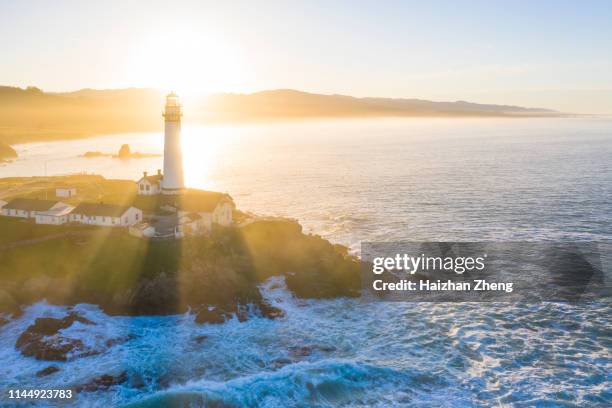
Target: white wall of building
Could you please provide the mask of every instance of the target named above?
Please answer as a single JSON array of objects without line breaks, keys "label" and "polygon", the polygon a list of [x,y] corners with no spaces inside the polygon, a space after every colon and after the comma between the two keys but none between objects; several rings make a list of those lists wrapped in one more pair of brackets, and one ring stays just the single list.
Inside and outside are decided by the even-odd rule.
[{"label": "white wall of building", "polygon": [[25,210],[8,209],[4,208],[2,210],[2,215],[7,216],[25,218],[29,218],[30,216],[30,212]]},{"label": "white wall of building", "polygon": [[204,231],[210,231],[212,228],[213,218],[213,214],[204,212],[197,213],[201,218],[197,220],[191,221],[184,221],[185,217],[186,219],[191,212],[183,211],[179,211],[178,214],[180,220],[183,220],[183,221],[181,222],[192,225],[188,228],[195,228],[200,229]]},{"label": "white wall of building", "polygon": [[137,223],[142,222],[143,218],[143,214],[142,210],[139,209],[134,207],[130,207],[122,216],[121,219],[121,223],[124,227],[125,226],[133,225]]},{"label": "white wall of building", "polygon": [[69,216],[71,212],[76,207],[68,205],[61,206],[55,205],[52,210],[37,212],[35,216],[35,220],[36,224],[42,224],[59,225],[64,224],[68,222],[70,218]]},{"label": "white wall of building", "polygon": [[145,179],[142,179],[137,183],[138,187],[138,195],[155,195],[160,194],[161,190],[160,185],[160,183],[152,183]]},{"label": "white wall of building", "polygon": [[[45,211],[39,212],[41,211],[31,211],[18,209],[14,209],[2,208],[1,213],[4,216],[24,218],[35,218],[38,213],[44,213]],[[65,207],[69,207],[69,205],[62,202],[58,202],[47,211],[58,210]]]},{"label": "white wall of building", "polygon": [[143,218],[143,214],[141,210],[134,207],[129,207],[120,217],[116,217],[97,215],[70,214],[70,222],[74,222],[89,225],[93,225],[111,227],[127,227],[141,222]]},{"label": "white wall of building", "polygon": [[233,210],[232,205],[228,202],[224,201],[219,204],[215,209],[212,215],[213,222],[223,226],[230,226],[232,223],[232,214]]},{"label": "white wall of building", "polygon": [[121,226],[119,217],[101,216],[92,215],[76,214],[70,214],[70,222],[74,222],[89,225],[107,226],[112,227],[117,227]]},{"label": "white wall of building", "polygon": [[40,224],[59,225],[67,223],[69,219],[69,215],[56,216],[52,215],[45,215],[37,214],[35,217],[36,220],[36,224]]},{"label": "white wall of building", "polygon": [[164,193],[172,194],[184,188],[184,178],[183,173],[181,144],[180,140],[181,134],[181,124],[180,120],[176,121],[166,120],[165,125],[164,154],[164,169],[163,173],[164,177],[162,183],[162,189]]},{"label": "white wall of building", "polygon": [[[230,202],[224,201],[216,206],[212,213],[208,212],[200,212],[196,213],[202,218],[200,220],[194,221],[194,225],[207,231],[211,231],[213,223],[225,226],[230,226],[232,223],[233,206]],[[180,218],[186,217],[191,212],[183,211],[179,211],[178,214]]]}]

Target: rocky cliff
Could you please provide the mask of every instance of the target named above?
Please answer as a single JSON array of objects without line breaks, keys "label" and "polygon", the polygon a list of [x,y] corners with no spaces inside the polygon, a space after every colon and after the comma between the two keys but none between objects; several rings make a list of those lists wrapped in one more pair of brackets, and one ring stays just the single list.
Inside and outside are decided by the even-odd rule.
[{"label": "rocky cliff", "polygon": [[7,313],[18,313],[21,307],[43,299],[59,304],[90,303],[100,305],[108,314],[149,315],[183,313],[188,310],[195,312],[199,322],[219,323],[234,315],[244,320],[252,313],[273,318],[281,316],[282,312],[265,303],[257,286],[271,276],[284,276],[288,287],[297,297],[312,297],[358,296],[360,285],[358,260],[348,254],[346,248],[332,244],[318,236],[305,234],[298,223],[287,220],[255,221],[244,228],[218,228],[209,236],[188,238],[178,241],[145,241],[130,236],[121,231],[106,229],[97,229],[85,234],[70,235],[22,246],[0,249],[0,309]]}]

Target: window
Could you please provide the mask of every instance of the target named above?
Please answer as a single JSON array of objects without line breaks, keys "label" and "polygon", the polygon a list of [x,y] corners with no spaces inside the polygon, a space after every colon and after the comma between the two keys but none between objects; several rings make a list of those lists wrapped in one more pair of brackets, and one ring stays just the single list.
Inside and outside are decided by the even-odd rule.
[{"label": "window", "polygon": [[145,189],[145,185],[144,184],[140,184],[140,186],[139,186],[141,191]]},{"label": "window", "polygon": [[138,222],[139,218],[139,214],[137,212],[135,215],[135,218]]},{"label": "window", "polygon": [[150,185],[147,184],[146,187],[146,191],[150,191]]}]

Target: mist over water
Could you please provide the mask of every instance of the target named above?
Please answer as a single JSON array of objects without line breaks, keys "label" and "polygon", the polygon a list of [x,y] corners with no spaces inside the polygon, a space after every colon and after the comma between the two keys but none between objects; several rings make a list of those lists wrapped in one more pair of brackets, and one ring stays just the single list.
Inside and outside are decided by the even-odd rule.
[{"label": "mist over water", "polygon": [[[488,406],[500,404],[523,406],[605,406],[612,399],[610,300],[574,305],[550,304],[451,304],[367,303],[357,299],[301,300],[293,298],[279,278],[266,282],[264,296],[286,311],[286,317],[275,321],[253,318],[241,324],[236,320],[220,325],[195,325],[192,315],[160,317],[109,317],[90,304],[75,308],[97,326],[72,325],[68,330],[93,348],[109,339],[132,334],[131,339],[96,355],[58,364],[60,372],[38,379],[34,373],[50,364],[23,357],[14,347],[17,336],[39,316],[63,316],[68,308],[41,303],[31,306],[23,316],[0,328],[0,387],[71,387],[103,374],[127,371],[129,380],[110,391],[83,393],[77,398],[80,405],[159,407],[180,402],[194,406],[349,406]],[[358,251],[360,241],[471,241],[566,240],[609,241],[612,236],[612,121],[603,119],[406,119],[341,121],[226,127],[184,127],[185,176],[188,186],[229,192],[243,211],[296,218],[309,230]],[[0,177],[38,175],[52,175],[85,171],[113,178],[138,179],[142,171],[163,168],[161,157],[122,161],[106,157],[89,159],[77,157],[87,151],[116,152],[124,142],[141,153],[162,153],[162,133],[108,136],[74,141],[39,143],[16,146],[21,159],[0,167]],[[602,244],[603,270],[610,274],[610,244]]]},{"label": "mist over water", "polygon": [[[183,127],[183,144],[186,183],[191,187],[230,192],[240,209],[260,214],[281,215],[299,219],[306,227],[337,242],[357,247],[361,240],[450,240],[608,239],[612,234],[609,199],[612,194],[612,119],[543,119],[413,119],[336,121],[226,127]],[[116,153],[122,143],[129,143],[132,150],[144,153],[163,153],[163,133],[153,134],[126,134],[71,141],[36,143],[16,146],[21,159],[0,167],[1,177],[43,175],[46,168],[49,175],[83,172],[101,174],[109,178],[139,179],[145,169],[151,172],[163,167],[163,157],[123,160],[106,157],[86,159],[78,156],[87,151]]]}]

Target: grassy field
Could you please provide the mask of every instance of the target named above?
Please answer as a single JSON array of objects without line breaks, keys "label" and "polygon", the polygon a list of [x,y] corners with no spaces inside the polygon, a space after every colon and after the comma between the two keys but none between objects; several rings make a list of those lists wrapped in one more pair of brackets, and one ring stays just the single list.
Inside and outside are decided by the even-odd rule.
[{"label": "grassy field", "polygon": [[[76,197],[68,199],[60,198],[56,198],[71,205],[76,205],[80,202],[92,202],[110,204],[125,206],[134,206],[144,211],[145,213],[157,211],[163,203],[163,196],[141,196],[137,195],[137,186],[135,181],[128,180],[106,179],[100,176],[93,176],[97,179],[87,180],[88,176],[81,182],[72,182],[62,177],[57,180],[53,180],[50,190],[45,193],[50,197],[55,197],[55,186],[62,184],[73,186],[77,188],[77,193]],[[41,198],[43,194],[39,193],[35,196]]]},{"label": "grassy field", "polygon": [[37,225],[29,220],[11,217],[0,217],[0,246],[6,244],[13,242],[38,239],[43,237],[62,233],[65,229],[59,226],[47,225]]},{"label": "grassy field", "polygon": [[[73,205],[83,202],[101,203],[128,206],[134,206],[141,209],[146,213],[158,212],[163,204],[171,204],[176,200],[176,196],[138,196],[136,182],[129,180],[107,179],[98,175],[71,175],[69,176],[43,177],[16,177],[0,179],[0,199],[7,201],[17,197],[23,197],[39,199],[58,200]],[[200,201],[216,200],[221,193],[209,192],[188,189],[181,197],[181,199],[192,203]],[[71,198],[56,197],[55,189],[60,186],[76,187],[77,195]]]},{"label": "grassy field", "polygon": [[[16,197],[24,197],[42,199],[59,199],[72,205],[81,201],[98,202],[102,201],[115,204],[133,201],[137,193],[135,181],[106,179],[98,175],[71,175],[69,176],[43,177],[13,177],[0,179],[0,198],[6,201]],[[55,189],[61,186],[75,187],[77,191],[77,196],[73,198],[59,198],[55,196]]]}]

